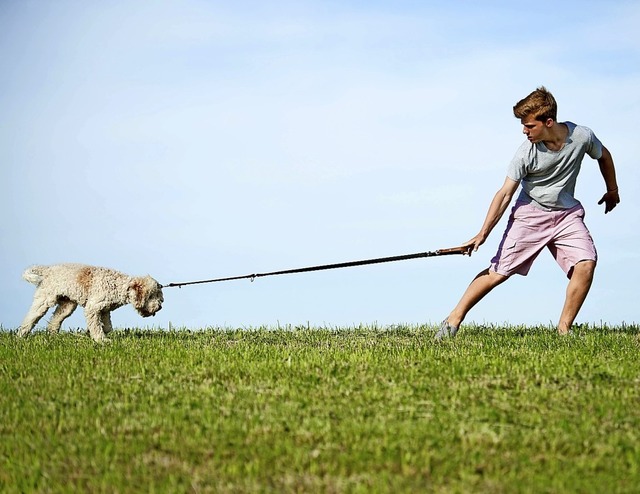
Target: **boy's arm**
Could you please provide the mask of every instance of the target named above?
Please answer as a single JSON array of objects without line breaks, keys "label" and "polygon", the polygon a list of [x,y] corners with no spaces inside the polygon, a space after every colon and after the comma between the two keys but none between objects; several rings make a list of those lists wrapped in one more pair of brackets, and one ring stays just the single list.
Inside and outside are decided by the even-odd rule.
[{"label": "boy's arm", "polygon": [[515,181],[507,177],[503,185],[495,195],[491,203],[481,230],[477,235],[463,245],[468,248],[468,254],[477,251],[480,245],[484,243],[493,229],[502,217],[519,185],[519,181]]},{"label": "boy's arm", "polygon": [[615,208],[620,201],[615,169],[611,154],[607,148],[603,146],[602,151],[602,155],[598,160],[600,170],[605,182],[607,191],[598,203],[599,205],[605,202],[605,214]]}]

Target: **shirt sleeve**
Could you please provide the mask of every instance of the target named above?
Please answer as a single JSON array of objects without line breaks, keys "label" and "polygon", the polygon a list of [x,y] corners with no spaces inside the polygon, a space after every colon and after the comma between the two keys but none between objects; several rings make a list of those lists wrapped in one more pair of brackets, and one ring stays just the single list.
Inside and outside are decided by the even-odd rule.
[{"label": "shirt sleeve", "polygon": [[588,132],[588,136],[587,153],[591,158],[597,160],[602,156],[602,151],[603,145],[592,130],[588,128],[586,128]]},{"label": "shirt sleeve", "polygon": [[507,172],[507,177],[517,182],[521,181],[527,174],[530,163],[530,157],[532,144],[527,141],[525,141],[518,149],[510,163]]}]

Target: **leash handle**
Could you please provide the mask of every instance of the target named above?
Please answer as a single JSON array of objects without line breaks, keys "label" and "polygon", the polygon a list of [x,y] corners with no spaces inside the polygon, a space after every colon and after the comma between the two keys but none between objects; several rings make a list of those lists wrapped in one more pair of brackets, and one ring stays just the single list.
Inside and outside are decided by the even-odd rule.
[{"label": "leash handle", "polygon": [[459,246],[461,247],[457,247],[442,249],[440,249],[436,251],[437,255],[448,255],[457,254],[468,255],[469,251],[471,250],[472,246]]}]

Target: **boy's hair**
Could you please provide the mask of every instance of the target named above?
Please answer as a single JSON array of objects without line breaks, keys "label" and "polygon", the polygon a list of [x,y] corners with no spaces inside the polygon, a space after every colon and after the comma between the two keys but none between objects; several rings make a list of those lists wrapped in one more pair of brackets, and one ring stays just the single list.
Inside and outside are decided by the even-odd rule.
[{"label": "boy's hair", "polygon": [[513,108],[513,112],[516,118],[522,119],[532,117],[539,121],[545,122],[549,117],[556,122],[557,116],[557,104],[555,99],[551,93],[543,86],[541,86],[517,103]]}]

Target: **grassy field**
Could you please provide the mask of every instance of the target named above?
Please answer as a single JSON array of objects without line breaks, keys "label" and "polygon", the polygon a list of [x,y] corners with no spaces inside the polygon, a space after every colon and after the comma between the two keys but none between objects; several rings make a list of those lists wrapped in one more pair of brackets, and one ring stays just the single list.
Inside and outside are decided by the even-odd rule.
[{"label": "grassy field", "polygon": [[559,337],[549,328],[469,326],[456,339],[435,344],[433,327],[400,327],[330,329],[310,328],[177,331],[115,330],[110,344],[96,345],[88,338],[69,331],[53,337],[41,331],[24,340],[0,330],[0,492],[368,492],[631,493],[640,489],[640,334],[636,325],[619,328],[580,327],[572,337]]}]

